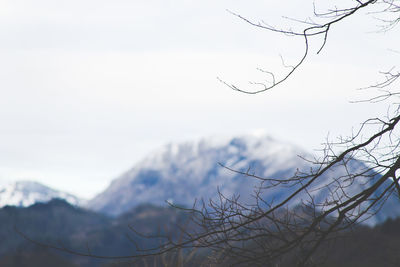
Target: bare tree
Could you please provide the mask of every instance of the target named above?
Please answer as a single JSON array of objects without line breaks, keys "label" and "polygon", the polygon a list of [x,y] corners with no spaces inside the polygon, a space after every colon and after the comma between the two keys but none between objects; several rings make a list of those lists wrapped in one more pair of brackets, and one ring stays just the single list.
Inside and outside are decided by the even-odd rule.
[{"label": "bare tree", "polygon": [[[385,118],[367,118],[356,133],[335,143],[327,142],[323,150],[323,157],[306,160],[314,166],[307,172],[298,171],[291,177],[261,177],[249,171],[230,170],[250,178],[260,180],[260,184],[253,196],[254,202],[249,204],[241,202],[239,196],[227,197],[220,193],[219,199],[199,202],[186,211],[192,214],[189,227],[182,227],[182,236],[178,240],[170,238],[156,248],[138,249],[139,255],[121,257],[97,256],[91,253],[68,251],[79,255],[104,258],[131,258],[160,255],[188,249],[206,249],[209,253],[209,263],[239,265],[283,266],[287,264],[301,266],[313,266],[318,264],[319,258],[313,255],[324,242],[336,237],[336,233],[350,228],[374,216],[385,204],[387,200],[400,195],[400,187],[398,182],[400,171],[399,105],[395,100],[400,94],[396,87],[400,73],[394,68],[383,73],[383,80],[369,87],[378,90],[378,94],[374,97],[362,100],[366,102],[390,101],[391,106]],[[303,64],[307,64],[311,42],[321,42],[316,52],[320,54],[328,40],[329,32],[336,26],[355,14],[367,8],[380,16],[384,26],[383,30],[389,30],[397,25],[400,20],[400,1],[396,0],[347,1],[344,7],[335,7],[320,13],[315,6],[312,20],[293,21],[305,27],[300,31],[296,31],[274,27],[264,22],[254,22],[236,13],[231,13],[251,25],[272,32],[304,39],[304,49],[299,61],[288,69],[287,73],[279,78],[272,71],[259,69],[270,79],[268,83],[254,83],[256,90],[247,90],[230,83],[221,81],[234,90],[248,94],[258,94],[275,88],[286,81]],[[282,187],[289,193],[286,198],[276,201],[263,197],[264,192]],[[315,192],[323,189],[326,193],[324,198],[317,198]],[[353,168],[352,163],[363,162],[358,168]],[[329,179],[321,179],[329,173]],[[53,247],[65,251],[65,248]]]},{"label": "bare tree", "polygon": [[[314,167],[308,172],[297,172],[291,177],[260,177],[250,172],[232,171],[260,181],[260,185],[253,196],[255,203],[248,204],[241,202],[239,196],[226,197],[220,193],[219,199],[201,203],[187,210],[193,213],[192,221],[197,227],[185,233],[185,239],[178,243],[171,240],[162,246],[162,250],[167,251],[177,248],[206,248],[212,250],[213,259],[216,263],[272,266],[289,265],[308,266],[318,265],[318,258],[312,257],[323,242],[335,237],[336,233],[352,227],[374,216],[385,204],[388,199],[400,197],[400,187],[398,182],[400,173],[399,104],[395,100],[400,94],[396,87],[400,73],[394,68],[383,73],[383,80],[368,88],[379,90],[377,95],[361,102],[376,102],[389,100],[391,107],[384,118],[369,118],[364,121],[358,131],[348,138],[343,138],[337,143],[327,142],[323,151],[323,158],[307,159]],[[329,33],[334,27],[356,13],[368,8],[372,12],[379,15],[383,24],[382,30],[386,31],[395,27],[400,20],[400,1],[392,0],[378,0],[360,1],[348,1],[345,7],[335,7],[320,13],[314,5],[314,18],[296,22],[306,26],[300,31],[296,31],[274,27],[264,22],[254,22],[236,13],[231,13],[253,26],[269,31],[304,39],[304,49],[299,61],[288,68],[288,72],[279,79],[272,71],[259,69],[269,77],[269,83],[254,83],[256,90],[247,90],[220,80],[232,89],[247,94],[258,94],[274,88],[283,83],[306,62],[310,53],[310,43],[323,40],[316,52],[320,53],[327,42]],[[289,192],[287,197],[277,202],[263,197],[264,191],[273,190],[279,187],[283,187]],[[352,168],[351,164],[358,160],[364,163],[361,168]],[[317,198],[315,192],[323,189],[326,193],[324,198]],[[321,178],[328,173],[334,174],[328,179]],[[294,208],[294,204],[301,198],[301,204]]]}]

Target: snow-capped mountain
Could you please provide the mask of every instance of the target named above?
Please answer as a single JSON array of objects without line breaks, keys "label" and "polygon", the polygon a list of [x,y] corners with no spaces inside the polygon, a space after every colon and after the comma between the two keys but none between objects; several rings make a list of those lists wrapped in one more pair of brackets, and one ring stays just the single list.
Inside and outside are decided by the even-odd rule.
[{"label": "snow-capped mountain", "polygon": [[26,207],[39,202],[47,202],[54,198],[58,198],[63,199],[73,205],[77,205],[83,202],[82,200],[70,194],[52,189],[48,187],[37,182],[31,181],[17,181],[8,184],[4,186],[0,187],[0,207],[3,207],[7,205],[13,206]]},{"label": "snow-capped mountain", "polygon": [[251,170],[259,175],[269,176],[274,175],[291,175],[298,165],[304,163],[297,155],[304,153],[301,149],[289,144],[282,143],[266,136],[259,138],[250,135],[234,138],[225,138],[213,137],[177,144],[169,144],[151,154],[127,172],[113,181],[105,191],[88,202],[89,208],[115,215],[119,214],[141,203],[149,203],[165,205],[165,200],[191,206],[196,198],[202,198],[206,199],[216,195],[218,187],[223,194],[239,193],[244,196],[252,193],[257,182],[236,174],[220,166],[220,163],[238,170],[251,168]]},{"label": "snow-capped mountain", "polygon": [[[196,199],[205,199],[214,198],[218,195],[217,187],[224,196],[240,195],[240,199],[245,202],[253,201],[254,190],[259,186],[260,181],[231,171],[219,165],[219,163],[232,169],[256,174],[257,176],[275,178],[288,178],[293,176],[296,171],[310,171],[311,164],[300,157],[311,157],[307,152],[297,146],[279,141],[267,136],[246,135],[232,138],[206,138],[191,142],[176,144],[170,144],[153,153],[124,174],[114,180],[106,190],[88,202],[88,207],[112,215],[117,215],[139,204],[150,203],[161,205],[166,205],[165,201],[191,206]],[[324,186],[332,181],[333,177],[338,177],[346,175],[348,170],[355,171],[366,167],[361,163],[354,160],[346,168],[338,167],[322,176],[309,191],[317,201],[324,201],[332,188]],[[278,201],[289,195],[295,188],[277,187],[263,191],[263,199]],[[350,194],[368,186],[368,183],[362,182],[349,185],[346,189],[346,194]],[[400,211],[397,207],[396,211],[392,210],[390,216],[400,215]],[[297,205],[301,200],[305,195],[299,195]]]}]

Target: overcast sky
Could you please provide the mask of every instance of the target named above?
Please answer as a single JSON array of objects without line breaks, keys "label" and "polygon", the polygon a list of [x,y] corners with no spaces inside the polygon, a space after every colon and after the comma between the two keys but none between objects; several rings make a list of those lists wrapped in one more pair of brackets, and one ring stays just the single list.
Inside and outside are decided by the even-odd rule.
[{"label": "overcast sky", "polygon": [[400,55],[391,51],[398,48],[400,32],[376,33],[379,21],[361,14],[344,22],[331,30],[327,45],[320,55],[313,54],[291,79],[281,86],[260,95],[244,95],[231,90],[218,81],[216,77],[249,89],[248,81],[262,81],[267,79],[255,68],[282,71],[281,54],[287,64],[294,64],[301,55],[303,44],[300,39],[279,35],[251,27],[225,10],[229,9],[255,21],[263,20],[274,25],[296,24],[281,17],[286,16],[302,19],[312,14],[312,2],[296,1],[267,1],[221,0],[192,1],[188,0],[35,0],[0,0],[0,181],[32,180],[85,197],[91,197],[105,188],[111,180],[131,167],[144,156],[163,144],[212,135],[236,135],[260,130],[276,138],[297,144],[309,150],[318,149],[327,136],[347,135],[366,118],[384,114],[387,104],[350,104],[349,101],[363,98],[366,93],[355,90],[378,80],[380,70],[387,70],[397,63]]}]

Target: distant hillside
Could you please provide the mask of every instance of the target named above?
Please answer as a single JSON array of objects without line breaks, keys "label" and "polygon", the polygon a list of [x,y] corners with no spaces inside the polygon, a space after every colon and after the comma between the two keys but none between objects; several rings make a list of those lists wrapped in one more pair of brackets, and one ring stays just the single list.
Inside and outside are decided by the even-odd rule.
[{"label": "distant hillside", "polygon": [[[153,235],[171,230],[171,236],[178,230],[174,227],[177,222],[182,222],[185,215],[181,212],[171,208],[162,208],[149,205],[140,206],[116,218],[110,218],[102,214],[72,206],[63,200],[59,199],[54,199],[47,203],[38,203],[26,208],[9,206],[0,209],[0,266],[36,266],[34,265],[25,265],[21,263],[24,259],[29,263],[30,260],[40,262],[43,257],[48,257],[56,262],[60,262],[61,266],[67,266],[74,263],[80,266],[97,266],[107,262],[88,258],[71,255],[34,245],[23,238],[15,231],[14,227],[34,240],[47,244],[65,247],[75,251],[86,252],[88,245],[92,253],[100,255],[117,256],[136,254],[133,239],[143,247],[153,247],[159,245],[160,240],[142,238],[132,232],[128,226],[134,227],[139,233]],[[57,266],[55,265],[42,265],[46,266]]]},{"label": "distant hillside", "polygon": [[2,242],[0,242],[0,255],[8,251],[12,248],[17,248],[24,240],[13,230],[15,226],[28,235],[41,240],[52,239],[61,239],[73,237],[76,234],[82,233],[90,229],[95,229],[109,224],[110,219],[106,216],[72,206],[63,200],[59,199],[54,199],[47,203],[38,203],[26,208],[21,207],[7,206],[0,210],[0,235],[2,238]]}]

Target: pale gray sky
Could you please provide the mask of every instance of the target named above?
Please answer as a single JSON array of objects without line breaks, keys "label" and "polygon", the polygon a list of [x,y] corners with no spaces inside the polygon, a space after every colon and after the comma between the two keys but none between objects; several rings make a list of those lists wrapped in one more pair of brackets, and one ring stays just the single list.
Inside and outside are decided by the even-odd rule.
[{"label": "pale gray sky", "polygon": [[398,49],[400,35],[398,31],[375,33],[378,20],[354,17],[330,31],[328,44],[320,56],[314,56],[285,84],[266,93],[254,96],[240,94],[229,89],[217,80],[217,76],[229,82],[247,87],[249,81],[261,81],[266,78],[256,71],[257,67],[279,71],[282,67],[279,54],[283,55],[287,64],[293,64],[299,58],[303,45],[301,41],[256,29],[228,13],[228,9],[255,20],[264,20],[273,24],[289,23],[280,16],[285,15],[301,19],[312,14],[312,2],[296,1],[267,1],[222,0],[218,1],[164,0],[71,0],[51,0],[21,1],[0,0],[0,182],[31,179],[85,197],[90,197],[104,189],[111,180],[132,166],[149,152],[166,143],[211,135],[241,134],[261,129],[277,138],[296,143],[311,150],[318,149],[327,136],[346,135],[364,119],[384,113],[386,105],[350,104],[348,101],[363,97],[364,93],[354,89],[376,82],[379,70],[387,70],[398,62],[399,56],[388,49]]}]

